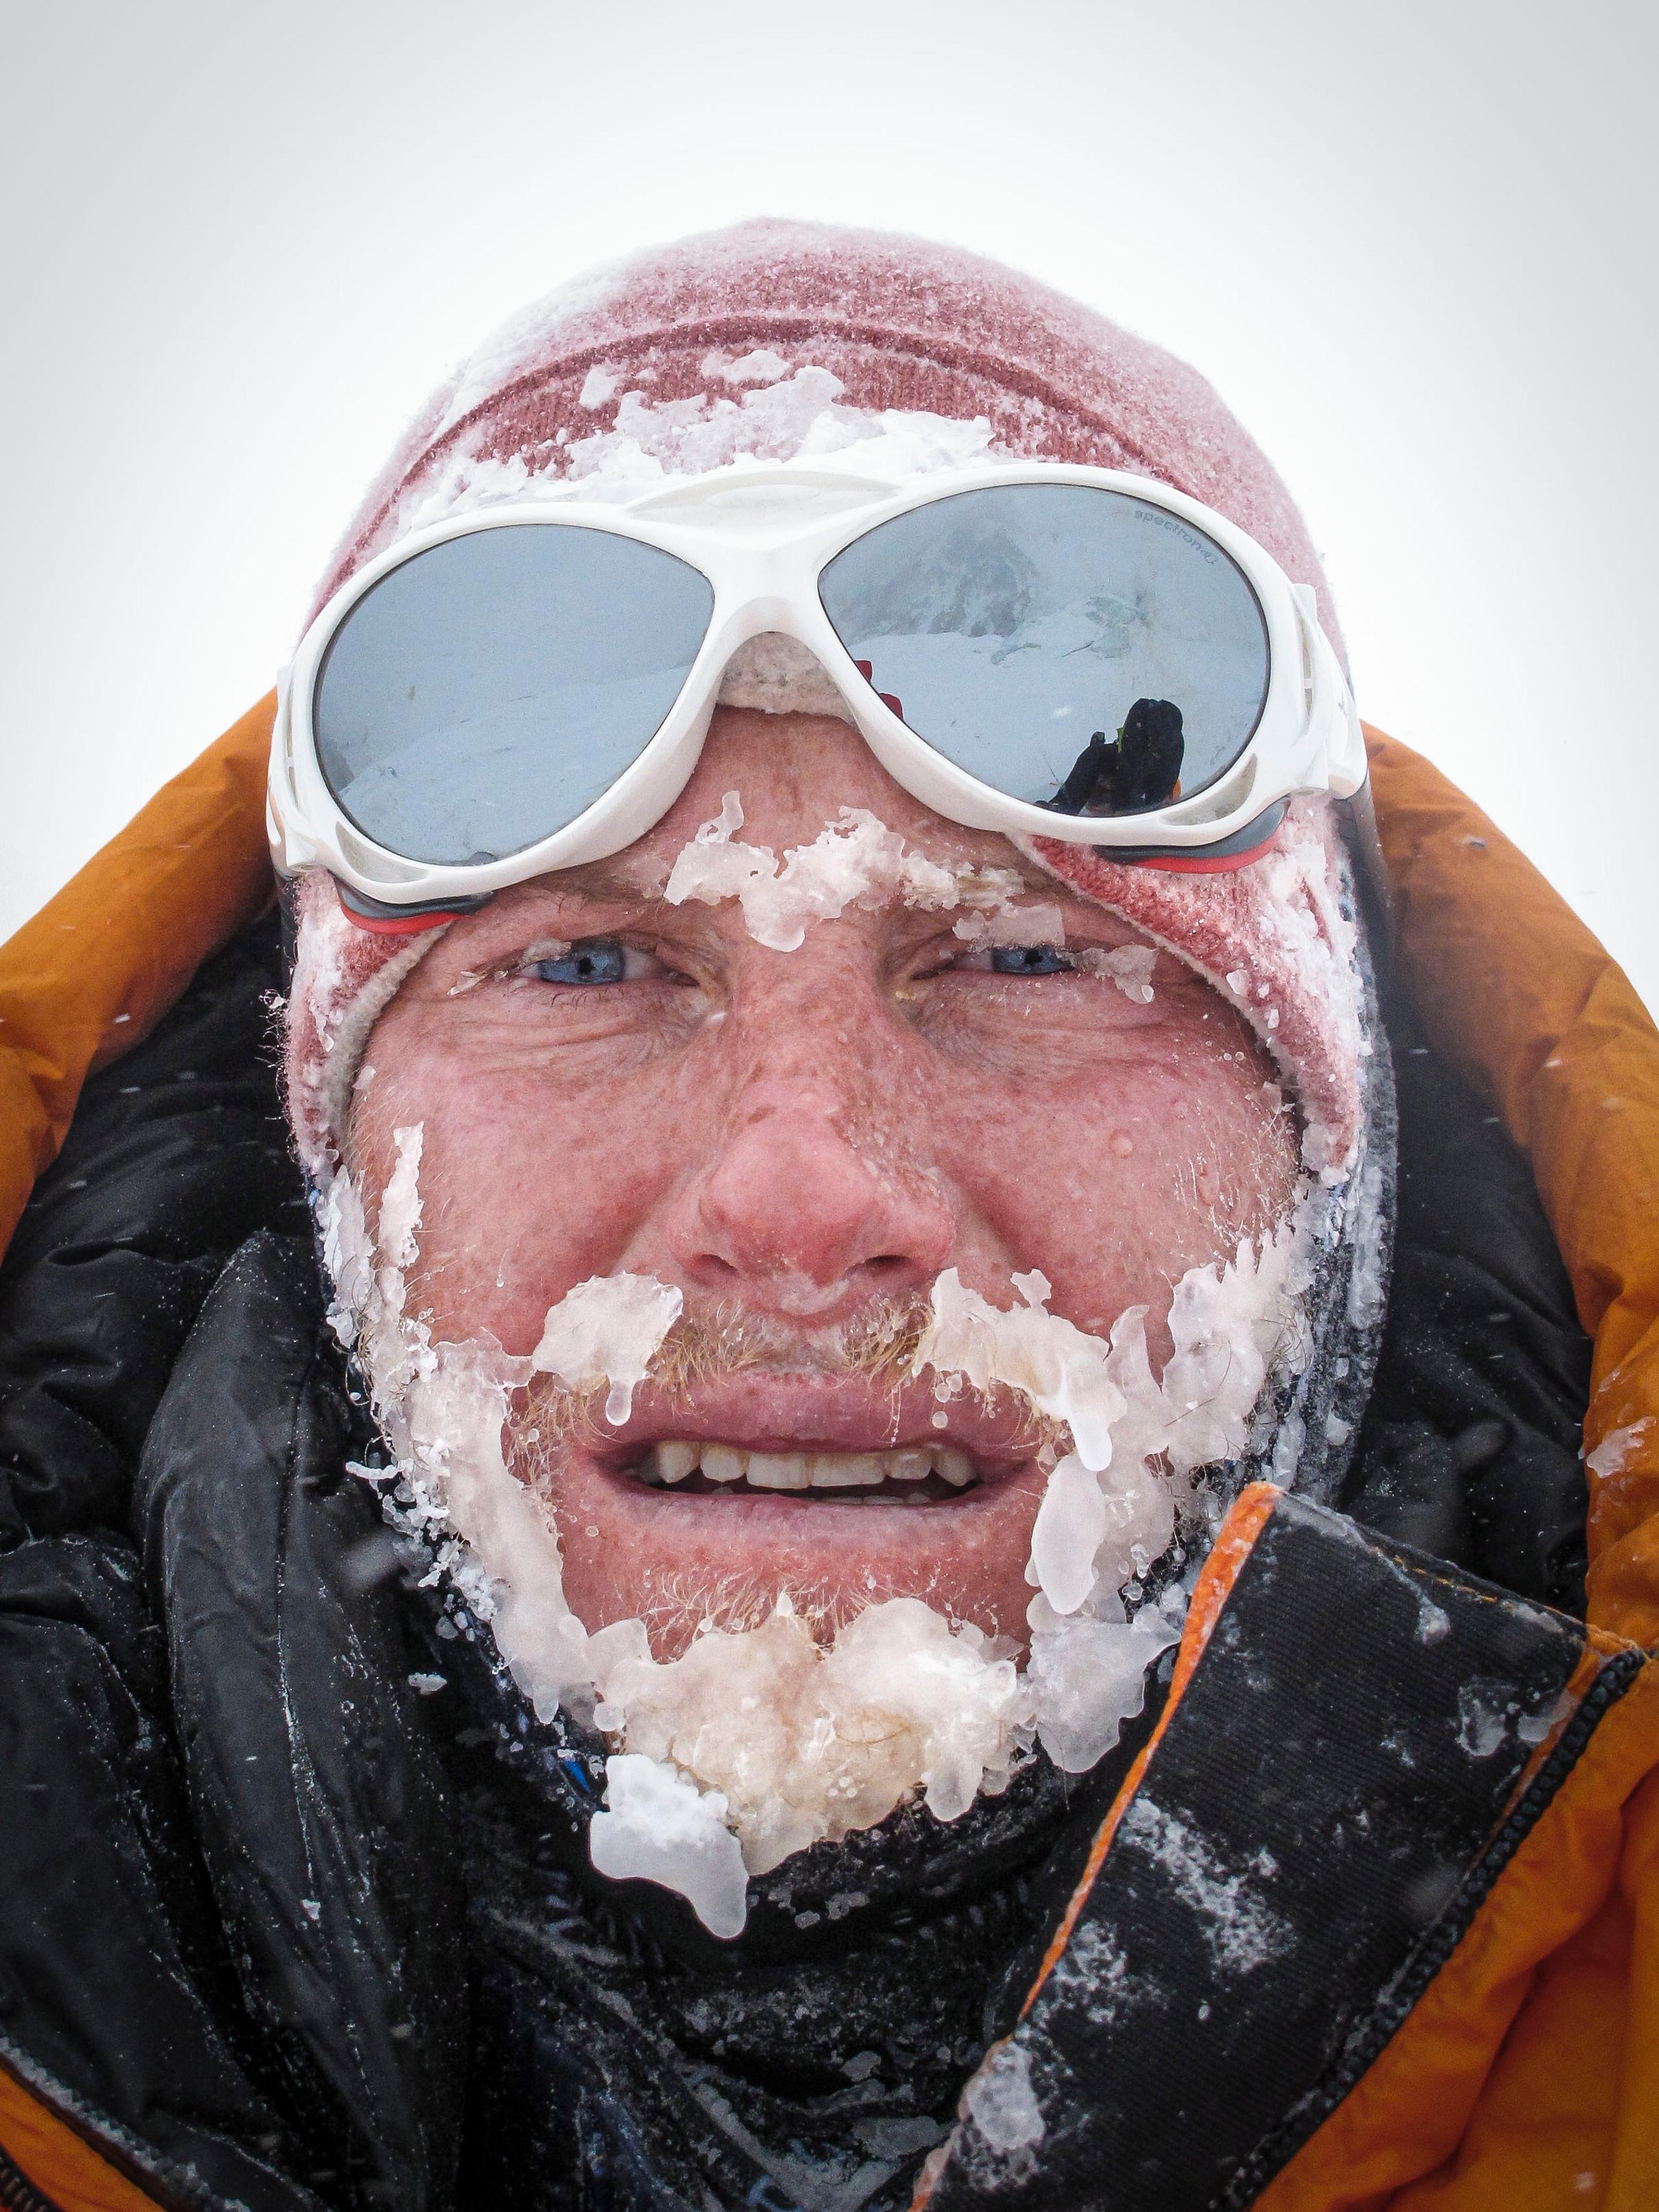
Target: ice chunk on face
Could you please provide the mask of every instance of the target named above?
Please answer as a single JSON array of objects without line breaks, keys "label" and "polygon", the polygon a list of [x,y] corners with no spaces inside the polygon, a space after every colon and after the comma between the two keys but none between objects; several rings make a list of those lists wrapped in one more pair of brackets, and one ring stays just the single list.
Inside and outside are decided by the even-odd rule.
[{"label": "ice chunk on face", "polygon": [[1127,998],[1136,1004],[1152,1004],[1155,994],[1151,980],[1158,957],[1156,947],[1130,945],[1109,949],[1087,948],[1078,954],[1079,963],[1090,972],[1109,977]]},{"label": "ice chunk on face", "polygon": [[1030,1738],[1030,1705],[1014,1664],[969,1623],[954,1628],[920,1599],[902,1597],[872,1605],[843,1625],[826,1649],[785,1601],[755,1630],[705,1632],[676,1661],[653,1661],[641,1623],[616,1624],[596,1635],[590,1648],[603,1693],[595,1722],[633,1752],[671,1764],[720,1797],[751,1873],[763,1874],[813,1842],[875,1826],[913,1793],[941,1820],[957,1819],[988,1782],[1000,1789]]},{"label": "ice chunk on face", "polygon": [[1146,1355],[1145,1307],[1126,1310],[1107,1346],[1046,1310],[1051,1285],[1036,1269],[1012,1279],[1024,1305],[1004,1312],[946,1270],[933,1284],[932,1320],[915,1355],[915,1371],[962,1377],[981,1393],[1009,1387],[1071,1430],[1075,1449],[1050,1473],[1034,1526],[1027,1578],[1039,1589],[1028,1613],[1032,1642],[1026,1672],[1039,1737],[1054,1760],[1069,1771],[1087,1771],[1116,1740],[1123,1721],[1141,1709],[1145,1669],[1178,1635],[1163,1611],[1143,1605],[1133,1625],[1125,1621],[1121,1593],[1172,1540],[1181,1480],[1205,1463],[1235,1457],[1244,1448],[1251,1417],[1275,1362],[1295,1362],[1306,1219],[1300,1213],[1256,1247],[1243,1241],[1230,1262],[1193,1267],[1175,1288],[1170,1318],[1174,1352],[1158,1378]]},{"label": "ice chunk on face", "polygon": [[[811,844],[787,849],[781,867],[771,848],[732,841],[744,817],[738,793],[725,793],[720,815],[702,824],[676,859],[663,895],[669,905],[692,900],[712,905],[731,896],[739,900],[747,931],[759,944],[780,952],[798,950],[811,921],[837,919],[851,906],[872,912],[894,897],[923,909],[946,909],[974,902],[987,888],[975,872],[957,872],[906,848],[903,838],[866,809],[845,808]],[[990,894],[1006,901],[1006,884],[999,879]]]},{"label": "ice chunk on face", "polygon": [[1231,1262],[1190,1268],[1176,1286],[1169,1318],[1175,1349],[1162,1377],[1163,1392],[1172,1425],[1169,1448],[1173,1463],[1182,1472],[1236,1455],[1274,1360],[1283,1356],[1300,1312],[1297,1301],[1302,1253],[1297,1229],[1290,1223],[1257,1246],[1242,1240]]},{"label": "ice chunk on face", "polygon": [[719,1791],[704,1791],[671,1766],[638,1753],[613,1753],[607,1762],[606,1808],[594,1815],[590,1829],[590,1855],[596,1870],[614,1880],[646,1879],[687,1897],[705,1927],[717,1937],[732,1938],[745,1923],[747,1876],[738,1841],[726,1823],[727,1802]]},{"label": "ice chunk on face", "polygon": [[682,1291],[649,1276],[623,1273],[608,1277],[592,1277],[576,1285],[547,1313],[544,1333],[531,1358],[534,1371],[553,1373],[577,1392],[609,1383],[605,1418],[615,1427],[629,1419],[635,1389],[646,1378],[651,1362],[684,1306]]},{"label": "ice chunk on face", "polygon": [[1179,1630],[1162,1609],[1144,1606],[1133,1623],[1076,1615],[1060,1619],[1041,1594],[1028,1610],[1032,1638],[1026,1674],[1037,1717],[1037,1735],[1051,1759],[1066,1772],[1087,1772],[1117,1741],[1122,1724],[1143,1709],[1146,1669],[1161,1653],[1179,1640]]},{"label": "ice chunk on face", "polygon": [[538,1370],[556,1375],[575,1392],[608,1384],[606,1417],[619,1425],[684,1302],[679,1290],[638,1274],[589,1279],[550,1310],[533,1358],[510,1359],[491,1343],[431,1342],[428,1322],[406,1310],[408,1271],[417,1258],[422,1128],[396,1130],[397,1161],[379,1206],[379,1251],[368,1240],[362,1194],[350,1172],[335,1175],[323,1195],[325,1255],[337,1286],[333,1322],[345,1341],[357,1341],[370,1380],[375,1413],[409,1502],[388,1509],[398,1527],[434,1546],[433,1578],[445,1571],[465,1586],[471,1610],[490,1625],[501,1652],[540,1717],[549,1721],[562,1704],[592,1689],[587,1632],[565,1601],[559,1540],[541,1501],[507,1467],[504,1447],[511,1393]]},{"label": "ice chunk on face", "polygon": [[988,1395],[999,1387],[1008,1387],[1026,1397],[1039,1411],[1068,1425],[1078,1457],[1091,1470],[1103,1470],[1112,1462],[1111,1425],[1126,1410],[1126,1401],[1108,1372],[1109,1346],[1044,1309],[1048,1285],[1040,1277],[1027,1276],[1026,1285],[1042,1281],[1042,1297],[1021,1288],[1029,1303],[1006,1312],[962,1283],[958,1272],[951,1267],[936,1278],[931,1294],[931,1317],[915,1354],[912,1371],[916,1376],[930,1367],[940,1376],[959,1375],[976,1391]]},{"label": "ice chunk on face", "polygon": [[338,1173],[325,1186],[319,1217],[325,1269],[334,1291],[328,1318],[341,1342],[350,1347],[373,1292],[374,1249],[367,1226],[361,1192],[353,1176]]},{"label": "ice chunk on face", "polygon": [[401,1271],[410,1268],[416,1255],[416,1234],[422,1214],[418,1178],[423,1141],[423,1123],[393,1130],[397,1162],[382,1198],[377,1243],[386,1264]]},{"label": "ice chunk on face", "polygon": [[729,897],[742,897],[752,884],[775,873],[777,861],[770,848],[732,842],[744,818],[738,794],[734,791],[725,793],[720,815],[702,824],[675,860],[663,895],[667,904],[678,905],[691,900],[713,906]]},{"label": "ice chunk on face", "polygon": [[1072,1454],[1060,1461],[1049,1474],[1032,1531],[1031,1563],[1039,1586],[1057,1615],[1074,1613],[1088,1597],[1095,1580],[1094,1559],[1107,1531],[1107,1504],[1098,1480],[1077,1455]]}]

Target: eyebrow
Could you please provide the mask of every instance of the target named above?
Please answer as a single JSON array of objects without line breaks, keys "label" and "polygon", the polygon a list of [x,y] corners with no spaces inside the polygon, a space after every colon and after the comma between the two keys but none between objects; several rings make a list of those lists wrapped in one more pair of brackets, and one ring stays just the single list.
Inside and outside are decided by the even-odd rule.
[{"label": "eyebrow", "polygon": [[601,862],[566,872],[555,871],[536,881],[538,888],[544,888],[550,896],[587,900],[593,902],[658,905],[662,902],[662,888],[648,889],[620,871],[608,869]]}]

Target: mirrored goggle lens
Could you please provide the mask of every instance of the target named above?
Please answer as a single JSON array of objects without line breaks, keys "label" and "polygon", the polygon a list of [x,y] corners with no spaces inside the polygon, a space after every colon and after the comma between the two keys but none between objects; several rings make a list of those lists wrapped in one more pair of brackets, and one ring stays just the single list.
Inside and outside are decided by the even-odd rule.
[{"label": "mirrored goggle lens", "polygon": [[821,599],[839,639],[908,727],[957,766],[1003,794],[1069,814],[1112,816],[1142,812],[1202,792],[1239,759],[1259,721],[1267,693],[1269,663],[1265,619],[1249,580],[1215,541],[1164,508],[1118,492],[1085,486],[1012,484],[953,495],[880,525],[829,562],[820,578]]},{"label": "mirrored goggle lens", "polygon": [[340,624],[320,668],[313,708],[319,760],[330,790],[351,822],[379,844],[408,859],[443,865],[477,864],[514,855],[571,823],[640,757],[679,695],[712,617],[714,591],[698,570],[662,550],[595,529],[507,525],[445,543],[412,557],[370,589]]}]

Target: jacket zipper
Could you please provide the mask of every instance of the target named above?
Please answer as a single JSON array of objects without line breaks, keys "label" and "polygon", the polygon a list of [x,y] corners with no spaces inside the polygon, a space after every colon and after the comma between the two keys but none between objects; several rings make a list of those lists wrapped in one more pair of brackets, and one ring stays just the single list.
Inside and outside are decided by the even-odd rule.
[{"label": "jacket zipper", "polygon": [[0,2212],[59,2212],[59,2208],[34,2185],[0,2145]]},{"label": "jacket zipper", "polygon": [[1210,2212],[1243,2212],[1344,2100],[1388,2045],[1467,1934],[1479,1909],[1572,1771],[1607,1711],[1633,1684],[1650,1655],[1632,1649],[1608,1660],[1553,1751],[1438,1923],[1429,1934],[1391,1991],[1385,1993],[1372,2017],[1317,2090],[1248,2158],[1210,2208]]}]

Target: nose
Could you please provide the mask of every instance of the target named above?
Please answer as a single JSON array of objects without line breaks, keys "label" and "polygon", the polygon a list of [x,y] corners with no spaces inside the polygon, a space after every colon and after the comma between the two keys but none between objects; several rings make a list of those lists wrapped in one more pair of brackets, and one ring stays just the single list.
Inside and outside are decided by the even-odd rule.
[{"label": "nose", "polygon": [[916,1164],[897,1161],[878,1135],[856,1139],[848,1133],[847,1105],[832,1085],[804,1079],[763,1081],[742,1099],[720,1153],[682,1198],[671,1236],[676,1260],[690,1278],[715,1294],[740,1294],[748,1304],[824,1316],[857,1305],[875,1292],[893,1297],[928,1285],[948,1261],[955,1227],[943,1189]]}]

